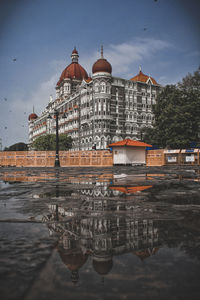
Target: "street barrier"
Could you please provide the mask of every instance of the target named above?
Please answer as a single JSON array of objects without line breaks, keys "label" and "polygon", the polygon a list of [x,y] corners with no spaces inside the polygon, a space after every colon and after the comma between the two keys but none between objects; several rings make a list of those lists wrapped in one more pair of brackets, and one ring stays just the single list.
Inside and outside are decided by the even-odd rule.
[{"label": "street barrier", "polygon": [[[28,167],[54,167],[55,159],[55,151],[19,151],[13,152],[15,151],[9,152],[4,151],[0,153],[0,166],[5,166]],[[113,166],[113,156],[111,152],[107,150],[101,150],[93,151],[95,150],[89,151],[59,151],[60,164],[62,167],[73,166]]]},{"label": "street barrier", "polygon": [[[55,151],[16,151],[18,152],[10,151],[8,152],[4,151],[0,153],[0,166],[32,167],[54,167],[55,161]],[[146,166],[152,166],[175,165],[200,165],[200,153],[199,149],[173,150],[157,149],[159,150],[150,150],[146,151]],[[97,166],[101,167],[105,166],[113,166],[113,153],[108,150],[88,150],[86,151],[60,151],[59,153],[60,163],[61,167],[65,167],[72,166],[76,167],[87,166]]]},{"label": "street barrier", "polygon": [[146,165],[149,166],[163,166],[165,164],[164,155],[164,149],[160,149],[158,150],[148,150],[146,154]]}]

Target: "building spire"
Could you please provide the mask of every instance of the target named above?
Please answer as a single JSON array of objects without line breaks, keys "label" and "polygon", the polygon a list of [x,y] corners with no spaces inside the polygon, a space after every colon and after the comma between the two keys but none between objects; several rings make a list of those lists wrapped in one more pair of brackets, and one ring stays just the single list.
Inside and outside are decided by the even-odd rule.
[{"label": "building spire", "polygon": [[33,107],[33,113],[35,113],[34,108],[34,104]]},{"label": "building spire", "polygon": [[78,52],[76,48],[76,46],[74,46],[74,48],[72,52],[71,59],[72,57],[72,63],[78,63],[78,56],[79,58]]},{"label": "building spire", "polygon": [[103,55],[103,45],[101,45],[101,58],[103,59],[104,58]]},{"label": "building spire", "polygon": [[141,72],[141,64],[139,67],[139,72]]}]

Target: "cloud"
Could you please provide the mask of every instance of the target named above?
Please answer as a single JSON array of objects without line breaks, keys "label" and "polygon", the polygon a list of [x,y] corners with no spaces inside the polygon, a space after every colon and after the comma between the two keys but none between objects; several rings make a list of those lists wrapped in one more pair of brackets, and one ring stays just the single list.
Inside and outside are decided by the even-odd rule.
[{"label": "cloud", "polygon": [[[129,79],[129,74],[132,74],[133,66],[137,66],[146,60],[151,58],[155,60],[158,52],[169,48],[173,46],[168,42],[162,40],[149,38],[137,38],[137,39],[119,44],[111,44],[106,47],[104,51],[104,57],[111,63],[113,71],[113,75],[124,76]],[[94,62],[100,57],[100,53],[96,51],[87,56],[83,56],[81,61],[82,65],[87,69],[85,70],[91,70]]]},{"label": "cloud", "polygon": [[151,58],[157,54],[157,52],[165,49],[171,46],[168,42],[167,42],[156,39],[143,39],[139,38],[134,41],[128,43],[124,43],[117,45],[111,45],[105,53],[106,56],[111,63],[113,68],[113,70],[115,73],[120,75],[122,73],[124,74],[129,72],[132,68],[132,66],[141,63],[145,60]]}]

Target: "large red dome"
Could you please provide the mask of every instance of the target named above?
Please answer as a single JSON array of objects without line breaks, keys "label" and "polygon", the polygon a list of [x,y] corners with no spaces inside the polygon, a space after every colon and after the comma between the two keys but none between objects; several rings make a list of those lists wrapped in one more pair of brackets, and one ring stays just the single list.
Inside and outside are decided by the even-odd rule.
[{"label": "large red dome", "polygon": [[80,80],[87,79],[88,77],[88,75],[84,68],[78,63],[78,52],[75,47],[73,51],[72,52],[72,56],[71,54],[72,59],[72,63],[66,67],[62,73],[58,82],[57,85],[61,85],[60,84],[63,80],[68,78],[71,79],[76,79]]},{"label": "large red dome", "polygon": [[83,79],[87,79],[88,77],[88,75],[84,68],[79,64],[77,63],[72,63],[66,67],[62,73],[60,77],[60,81],[61,81],[66,78],[77,79],[81,80]]}]

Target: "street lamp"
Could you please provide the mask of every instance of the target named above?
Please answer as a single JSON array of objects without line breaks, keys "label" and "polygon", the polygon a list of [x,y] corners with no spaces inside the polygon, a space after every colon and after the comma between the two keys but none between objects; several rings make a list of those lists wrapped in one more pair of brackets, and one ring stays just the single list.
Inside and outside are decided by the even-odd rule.
[{"label": "street lamp", "polygon": [[[59,152],[59,138],[58,125],[58,121],[59,111],[55,109],[53,114],[56,116],[56,151],[55,162],[54,166],[56,167],[60,167]],[[47,118],[48,119],[52,119],[51,115],[49,114]],[[65,119],[66,117],[65,112],[64,115],[61,117]]]}]

